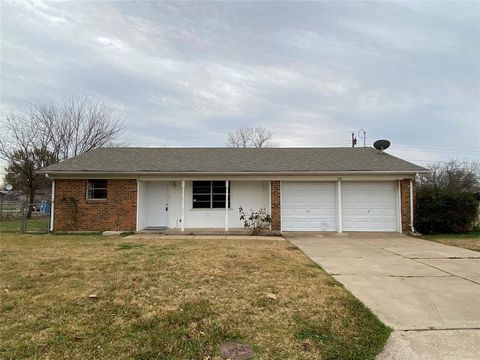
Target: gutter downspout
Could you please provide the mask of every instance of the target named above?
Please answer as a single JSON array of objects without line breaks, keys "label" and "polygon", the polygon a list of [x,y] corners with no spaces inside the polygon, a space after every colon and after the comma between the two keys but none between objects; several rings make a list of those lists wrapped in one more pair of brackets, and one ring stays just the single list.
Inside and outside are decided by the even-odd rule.
[{"label": "gutter downspout", "polygon": [[54,212],[55,194],[55,180],[52,180],[52,191],[50,209],[50,227],[49,231],[52,232],[53,232],[54,226]]},{"label": "gutter downspout", "polygon": [[140,229],[139,225],[140,217],[140,206],[139,202],[140,198],[140,182],[138,176],[136,180],[137,181],[136,188],[137,186],[136,207],[136,231],[138,232]]},{"label": "gutter downspout", "polygon": [[[272,180],[268,181],[268,187],[269,205],[269,212],[270,218],[272,215],[272,209],[271,186]],[[269,229],[271,232],[272,228],[272,221],[270,221]]]},{"label": "gutter downspout", "polygon": [[181,207],[181,231],[184,232],[185,228],[185,180],[182,180],[181,182],[181,186],[182,190],[181,197],[182,202]]},{"label": "gutter downspout", "polygon": [[414,180],[410,179],[410,187],[409,185],[410,194],[409,198],[410,202],[410,226],[411,232],[415,233],[414,224],[414,212],[413,191],[413,181]]},{"label": "gutter downspout", "polygon": [[228,214],[229,206],[229,180],[226,180],[225,183],[226,192],[225,199],[225,231],[228,231],[229,229],[229,218]]}]

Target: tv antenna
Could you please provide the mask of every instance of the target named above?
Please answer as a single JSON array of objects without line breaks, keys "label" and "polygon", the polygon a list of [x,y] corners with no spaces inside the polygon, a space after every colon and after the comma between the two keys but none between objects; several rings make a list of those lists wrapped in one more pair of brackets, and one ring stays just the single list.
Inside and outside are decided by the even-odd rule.
[{"label": "tv antenna", "polygon": [[383,150],[385,150],[390,147],[391,144],[390,141],[386,140],[378,140],[374,142],[373,147],[381,152],[383,152]]},{"label": "tv antenna", "polygon": [[366,147],[366,130],[364,130],[363,128],[358,131],[358,138],[362,139],[363,141],[363,147]]}]

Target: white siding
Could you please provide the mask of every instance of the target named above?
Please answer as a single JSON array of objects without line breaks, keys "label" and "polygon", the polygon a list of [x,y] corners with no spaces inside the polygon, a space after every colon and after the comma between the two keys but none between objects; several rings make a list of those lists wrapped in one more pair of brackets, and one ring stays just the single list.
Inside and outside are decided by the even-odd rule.
[{"label": "white siding", "polygon": [[[169,184],[169,228],[180,228],[181,226],[180,222],[181,218],[181,205],[182,199],[181,194],[182,190],[181,181],[170,181]],[[187,194],[187,190],[188,182],[186,182],[185,191],[185,212],[187,209],[188,203]],[[186,218],[186,212],[185,215]]]},{"label": "white siding", "polygon": [[[243,228],[243,222],[240,222],[239,207],[243,207],[247,212],[251,209],[255,211],[264,206],[270,214],[269,203],[269,186],[267,181],[230,181],[231,201],[229,215],[229,228]],[[225,209],[192,209],[192,181],[186,181],[185,188],[185,228],[224,228],[225,224]],[[169,228],[181,228],[181,181],[171,181],[169,189]]]},{"label": "white siding", "polygon": [[335,183],[324,182],[308,183],[298,183],[282,182],[281,187],[281,199],[282,207],[281,211],[282,217],[282,230],[287,231],[335,231],[337,228],[336,213],[336,192]]},{"label": "white siding", "polygon": [[342,205],[343,227],[343,231],[397,231],[397,209],[396,188],[394,182],[342,182]]}]

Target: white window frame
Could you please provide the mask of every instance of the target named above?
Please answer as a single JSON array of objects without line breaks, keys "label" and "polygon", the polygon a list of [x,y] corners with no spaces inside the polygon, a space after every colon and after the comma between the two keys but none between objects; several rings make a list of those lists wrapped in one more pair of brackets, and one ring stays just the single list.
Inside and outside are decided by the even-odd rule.
[{"label": "white window frame", "polygon": [[[86,184],[86,200],[91,201],[106,201],[108,198],[108,180],[106,179],[87,179]],[[91,198],[89,195],[89,186],[90,182],[94,182],[95,181],[105,181],[107,184],[105,188],[93,188],[96,189],[104,189],[106,192],[106,197],[104,198]]]},{"label": "white window frame", "polygon": [[[220,182],[223,180],[193,180],[192,183],[192,210],[221,210],[226,208],[225,205],[222,207],[213,207],[213,195],[224,195],[228,194],[228,209],[231,210],[231,186],[227,187],[225,181],[223,181],[225,187],[226,193],[213,193],[213,182]],[[210,182],[210,207],[203,208],[199,207],[194,207],[195,202],[194,201],[194,196],[197,195],[207,195],[207,193],[204,194],[194,193],[194,183],[197,182],[206,182],[206,181]]]}]

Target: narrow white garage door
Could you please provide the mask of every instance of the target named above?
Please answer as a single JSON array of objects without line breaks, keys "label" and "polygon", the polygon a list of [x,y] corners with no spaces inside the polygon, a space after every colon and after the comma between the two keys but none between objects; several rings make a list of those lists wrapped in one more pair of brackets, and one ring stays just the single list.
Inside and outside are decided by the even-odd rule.
[{"label": "narrow white garage door", "polygon": [[336,216],[336,194],[335,183],[302,183],[282,182],[281,187],[281,197],[282,207],[281,211],[282,217],[282,231],[334,231],[337,229]]},{"label": "narrow white garage door", "polygon": [[343,230],[346,231],[397,231],[397,208],[394,182],[342,182],[342,208]]}]

